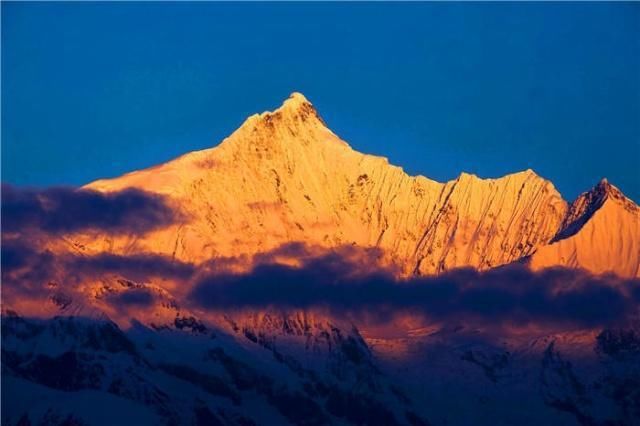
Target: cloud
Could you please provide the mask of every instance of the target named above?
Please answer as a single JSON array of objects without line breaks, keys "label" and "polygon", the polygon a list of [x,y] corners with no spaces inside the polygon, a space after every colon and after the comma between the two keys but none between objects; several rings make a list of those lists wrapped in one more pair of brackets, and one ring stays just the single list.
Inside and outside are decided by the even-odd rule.
[{"label": "cloud", "polygon": [[135,189],[129,189],[112,193],[103,193],[91,190],[59,187],[38,190],[34,189],[20,189],[6,184],[2,184],[2,217],[3,233],[42,231],[53,234],[92,230],[115,234],[143,234],[155,229],[165,227],[176,221],[180,217],[166,203],[163,197]]},{"label": "cloud", "polygon": [[[346,316],[371,318],[382,321],[401,312],[433,320],[478,321],[488,324],[510,323],[521,324],[540,323],[603,326],[622,321],[638,311],[640,304],[640,280],[623,280],[615,276],[594,276],[582,271],[558,268],[534,272],[522,265],[511,265],[484,272],[467,269],[455,270],[436,277],[415,277],[400,280],[396,271],[380,264],[383,258],[380,250],[346,246],[329,250],[300,243],[286,244],[268,252],[255,255],[214,259],[199,265],[181,262],[170,257],[147,253],[120,255],[106,253],[90,256],[82,256],[69,253],[56,255],[30,247],[31,238],[3,238],[2,257],[2,275],[3,289],[19,296],[37,296],[48,282],[55,281],[68,290],[85,281],[117,276],[138,282],[171,281],[172,290],[186,297],[187,304],[195,308],[216,310],[235,309],[320,309]],[[152,302],[149,294],[132,293],[123,300],[112,301],[123,306],[141,306]],[[116,221],[115,229],[127,221]]]},{"label": "cloud", "polygon": [[[148,282],[155,279],[166,280],[186,285],[197,269],[192,264],[179,261],[166,256],[153,254],[117,255],[104,253],[92,256],[76,255],[69,253],[56,255],[47,250],[38,251],[19,241],[2,239],[1,273],[3,297],[32,298],[46,297],[45,290],[50,283],[56,283],[63,291],[74,292],[81,283],[96,281],[104,278],[113,279],[120,277],[139,282]],[[142,304],[148,297],[138,291],[132,299],[114,300],[127,305]]]},{"label": "cloud", "polygon": [[147,307],[152,306],[155,300],[155,296],[149,289],[141,288],[136,288],[128,291],[112,295],[109,296],[109,300],[114,306],[121,307]]},{"label": "cloud", "polygon": [[29,246],[12,241],[2,239],[2,249],[0,253],[1,264],[3,273],[9,273],[15,270],[17,270],[26,266],[31,266],[35,263],[33,259],[37,256],[37,253]]},{"label": "cloud", "polygon": [[598,326],[621,321],[637,311],[640,301],[639,280],[624,280],[614,276],[593,276],[583,271],[564,269],[550,269],[535,273],[522,265],[511,265],[485,272],[468,269],[457,270],[435,277],[417,277],[403,280],[394,278],[393,274],[372,264],[353,263],[337,252],[318,257],[306,258],[301,265],[258,264],[249,272],[241,274],[226,273],[214,274],[198,278],[189,296],[189,300],[200,308],[217,309],[239,308],[257,309],[270,308],[301,309],[319,308],[342,314],[362,315],[384,317],[398,311],[408,312],[437,320],[472,320],[496,323],[506,321],[522,324],[534,322],[567,323],[589,326]]},{"label": "cloud", "polygon": [[104,253],[91,256],[59,252],[54,253],[46,249],[50,240],[56,238],[59,234],[88,231],[120,235],[141,235],[153,230],[167,226],[183,217],[168,206],[163,197],[138,190],[132,189],[107,194],[89,190],[68,188],[22,189],[2,184],[2,228],[1,273],[4,296],[29,297],[43,297],[43,287],[52,282],[58,283],[67,291],[72,291],[83,282],[100,278],[107,275],[115,275],[141,281],[157,278],[180,281],[189,279],[194,270],[193,265],[176,261],[170,257],[154,254],[119,255]]},{"label": "cloud", "polygon": [[118,255],[104,253],[92,256],[72,256],[62,257],[65,269],[73,273],[94,277],[106,274],[117,274],[134,280],[145,281],[153,277],[159,277],[167,279],[180,280],[188,279],[195,271],[194,265],[176,260],[166,256],[145,253],[130,255]]}]

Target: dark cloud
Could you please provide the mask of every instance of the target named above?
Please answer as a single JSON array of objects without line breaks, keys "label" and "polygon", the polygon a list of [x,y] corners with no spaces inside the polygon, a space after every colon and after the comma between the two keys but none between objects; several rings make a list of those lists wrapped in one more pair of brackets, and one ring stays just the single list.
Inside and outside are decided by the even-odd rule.
[{"label": "dark cloud", "polygon": [[10,241],[2,240],[2,249],[0,253],[1,263],[3,273],[10,273],[26,266],[30,266],[34,264],[34,259],[38,253],[32,249],[32,248],[14,241]]},{"label": "dark cloud", "polygon": [[[484,272],[468,269],[456,270],[437,277],[419,277],[403,280],[395,279],[393,275],[382,270],[367,273],[362,264],[353,264],[336,252],[327,255],[306,259],[300,267],[271,264],[258,264],[251,272],[243,274],[215,274],[199,278],[190,295],[191,302],[203,308],[276,308],[297,309],[322,308],[333,312],[385,316],[391,312],[408,311],[434,319],[471,319],[495,323],[505,321],[522,324],[532,322],[564,322],[587,326],[597,326],[624,320],[629,315],[637,311],[640,302],[639,281],[622,279],[612,276],[595,277],[582,271],[555,268],[535,273],[521,265],[512,265]],[[373,271],[377,270],[375,265],[370,265]]]},{"label": "dark cloud", "polygon": [[[78,284],[90,280],[97,280],[107,277],[111,279],[121,277],[140,282],[147,282],[154,279],[171,280],[175,282],[188,282],[196,270],[192,264],[181,262],[166,256],[151,254],[140,254],[124,256],[105,253],[91,256],[67,254],[55,255],[47,250],[38,251],[19,241],[11,240],[2,240],[1,268],[2,288],[4,295],[28,298],[44,296],[43,290],[51,283],[56,283],[66,291],[73,292]],[[145,296],[136,294],[134,299],[121,301],[125,304],[141,304]]]},{"label": "dark cloud", "polygon": [[53,238],[57,238],[58,234],[82,231],[92,231],[111,234],[129,234],[140,235],[155,229],[167,226],[180,218],[160,196],[132,189],[106,194],[88,190],[66,188],[30,189],[20,189],[7,185],[2,185],[2,248],[1,252],[2,284],[5,295],[21,297],[42,297],[44,287],[53,282],[58,283],[67,291],[73,291],[76,285],[89,279],[97,279],[107,275],[127,277],[134,280],[145,281],[158,277],[177,281],[189,279],[194,267],[165,256],[152,254],[119,255],[104,253],[91,256],[70,253],[53,253],[43,248]]},{"label": "dark cloud", "polygon": [[[30,239],[3,239],[2,254],[2,288],[21,296],[37,295],[48,282],[57,281],[67,290],[84,280],[93,280],[108,276],[119,276],[139,282],[149,282],[155,279],[170,280],[177,284],[174,288],[178,294],[186,294],[189,305],[204,309],[264,309],[273,307],[287,309],[324,309],[337,314],[384,318],[399,312],[437,320],[469,320],[495,324],[505,322],[522,324],[533,323],[564,323],[582,326],[600,326],[622,321],[637,311],[640,301],[640,281],[625,280],[615,276],[593,276],[583,271],[555,268],[534,273],[522,265],[511,265],[485,272],[468,269],[457,270],[435,277],[415,277],[408,279],[397,279],[397,271],[380,267],[381,251],[347,246],[328,251],[300,243],[287,244],[269,252],[250,257],[244,256],[216,259],[197,266],[181,262],[166,256],[151,254],[119,255],[104,253],[92,256],[81,256],[68,253],[56,255],[30,247]],[[152,302],[151,295],[144,292],[132,292],[112,302],[125,306],[143,306]],[[252,265],[247,273],[238,273],[248,265]],[[102,220],[84,223],[107,223]],[[126,223],[124,219],[112,223]]]},{"label": "dark cloud", "polygon": [[2,219],[3,233],[19,232],[23,233],[37,230],[52,233],[64,233],[88,230],[95,230],[116,234],[143,234],[154,229],[165,227],[174,222],[178,217],[161,196],[134,189],[127,189],[119,192],[105,193],[89,190],[58,187],[39,190],[33,189],[20,189],[3,183],[2,188]]},{"label": "dark cloud", "polygon": [[102,254],[91,256],[60,255],[56,256],[47,251],[37,252],[21,245],[9,244],[2,247],[2,275],[4,280],[16,272],[24,274],[19,275],[23,281],[44,281],[62,277],[67,281],[71,280],[76,282],[89,278],[96,278],[107,274],[118,275],[141,281],[145,281],[155,277],[173,280],[188,280],[196,269],[192,264],[181,262],[166,256],[151,254],[141,254],[124,256],[108,254]]},{"label": "dark cloud", "polygon": [[12,276],[17,274],[22,279],[29,282],[43,280],[54,273],[56,266],[56,258],[52,253],[46,250],[42,251],[38,251],[29,245],[21,241],[11,240],[5,240],[3,237],[1,249],[1,268],[3,285]]},{"label": "dark cloud", "polygon": [[25,299],[47,298],[43,290],[48,283],[56,280],[58,276],[55,257],[48,251],[39,252],[26,245],[16,241],[8,241],[2,239],[0,270],[3,302],[14,297]]},{"label": "dark cloud", "polygon": [[104,253],[93,256],[70,256],[62,258],[67,271],[85,276],[98,276],[106,274],[116,274],[135,280],[144,281],[154,277],[183,280],[187,279],[194,273],[195,268],[192,264],[181,262],[166,256],[151,254],[118,255]]},{"label": "dark cloud", "polygon": [[152,306],[155,300],[155,297],[153,293],[147,289],[141,288],[137,288],[110,296],[109,300],[113,305],[121,307],[147,307]]}]

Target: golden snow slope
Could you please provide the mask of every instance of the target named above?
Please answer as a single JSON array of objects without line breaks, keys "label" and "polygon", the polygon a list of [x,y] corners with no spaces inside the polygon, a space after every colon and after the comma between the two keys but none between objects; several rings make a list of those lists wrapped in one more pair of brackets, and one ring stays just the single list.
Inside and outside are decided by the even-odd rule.
[{"label": "golden snow slope", "polygon": [[189,153],[167,163],[112,179],[96,181],[86,186],[103,192],[132,187],[167,195],[174,205],[189,216],[180,223],[140,238],[76,237],[88,252],[109,251],[119,253],[146,251],[172,255],[181,260],[199,262],[215,257],[247,255],[270,250],[284,243],[298,241],[329,248],[344,245],[377,246],[406,273],[433,274],[456,267],[469,266],[484,269],[511,262],[531,255],[557,235],[567,211],[567,205],[553,185],[530,170],[495,179],[481,179],[465,173],[444,184],[420,176],[412,177],[383,158],[358,153],[328,129],[311,104],[301,94],[293,93],[278,110],[250,116],[242,126],[215,148]]},{"label": "golden snow slope", "polygon": [[539,249],[530,259],[531,268],[537,269],[553,266],[562,266],[586,269],[595,273],[613,272],[626,277],[640,277],[640,208],[606,180],[602,180],[594,189],[581,195],[572,205],[561,230],[552,243]]}]

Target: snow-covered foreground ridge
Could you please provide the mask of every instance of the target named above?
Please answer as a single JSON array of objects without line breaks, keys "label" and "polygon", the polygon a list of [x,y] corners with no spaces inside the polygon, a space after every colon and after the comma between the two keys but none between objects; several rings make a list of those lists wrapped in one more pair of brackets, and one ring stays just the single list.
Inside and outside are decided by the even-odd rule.
[{"label": "snow-covered foreground ridge", "polygon": [[68,298],[53,286],[48,300],[40,305],[48,318],[33,318],[8,309],[2,312],[2,425],[10,425],[312,425],[489,425],[502,424],[535,425],[635,425],[640,418],[640,329],[637,322],[599,330],[507,330],[452,321],[448,323],[407,324],[408,334],[388,337],[312,311],[288,311],[280,310],[207,312],[201,317],[184,308],[165,292],[160,291],[151,310],[130,304],[128,320],[119,325],[99,310],[114,295],[135,294],[140,283],[104,280],[91,298]]},{"label": "snow-covered foreground ridge", "polygon": [[527,261],[536,269],[557,265],[585,269],[595,273],[613,272],[626,277],[640,276],[640,208],[604,179],[570,205],[564,201],[551,183],[529,170],[494,179],[482,179],[464,172],[456,180],[440,183],[421,176],[412,177],[383,158],[359,153],[329,130],[312,105],[302,94],[295,93],[274,111],[251,116],[232,134],[216,147],[186,154],[168,163],[115,178],[93,182],[87,188],[108,192],[134,188],[164,195],[185,214],[184,219],[173,225],[141,237],[102,238],[75,236],[77,246],[87,253],[107,251],[120,253],[143,252],[163,253],[184,261],[199,262],[213,258],[246,255],[269,251],[285,243],[297,241],[328,248],[349,245],[381,248],[387,262],[399,266],[403,274],[435,274],[458,267],[471,267],[483,270],[516,261]]}]

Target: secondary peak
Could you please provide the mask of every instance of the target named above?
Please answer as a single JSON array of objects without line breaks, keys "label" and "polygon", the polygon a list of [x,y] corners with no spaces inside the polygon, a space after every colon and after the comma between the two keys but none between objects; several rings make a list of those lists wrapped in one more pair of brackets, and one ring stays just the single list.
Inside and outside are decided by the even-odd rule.
[{"label": "secondary peak", "polygon": [[610,183],[606,178],[602,178],[590,192],[599,197],[613,196],[615,198],[619,198],[623,196],[620,190]]}]

